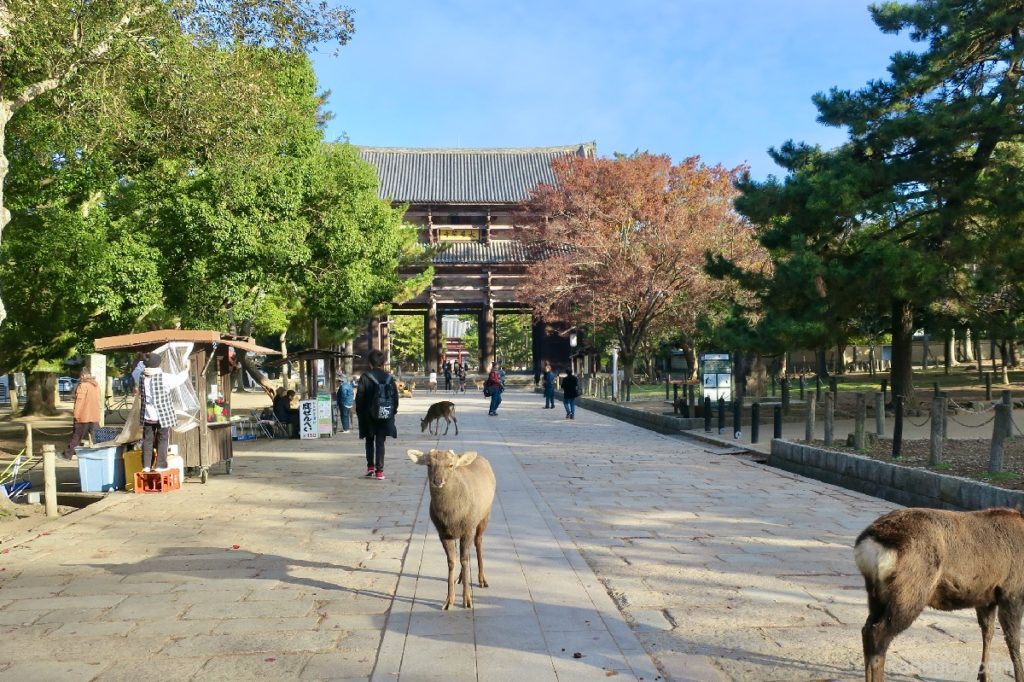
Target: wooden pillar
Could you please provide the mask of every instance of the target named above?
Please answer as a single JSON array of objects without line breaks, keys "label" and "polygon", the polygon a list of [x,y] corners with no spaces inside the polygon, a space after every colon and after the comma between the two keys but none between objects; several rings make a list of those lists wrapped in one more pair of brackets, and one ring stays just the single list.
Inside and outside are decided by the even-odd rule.
[{"label": "wooden pillar", "polygon": [[534,376],[539,377],[543,372],[544,363],[547,359],[544,355],[543,341],[544,333],[544,325],[542,321],[534,320],[531,329],[531,337],[532,355]]},{"label": "wooden pillar", "polygon": [[439,363],[439,324],[436,301],[432,298],[425,317],[424,331],[425,373],[432,371],[437,371]]},{"label": "wooden pillar", "polygon": [[376,349],[380,349],[380,318],[374,315],[370,320],[368,332],[367,347],[367,351]]},{"label": "wooden pillar", "polygon": [[485,373],[489,372],[491,366],[495,361],[496,346],[495,345],[495,318],[493,305],[489,303],[481,310],[478,327],[480,356],[479,359],[480,373]]},{"label": "wooden pillar", "polygon": [[384,318],[380,324],[380,337],[381,349],[385,357],[385,367],[390,368],[391,362],[390,324],[390,318]]}]

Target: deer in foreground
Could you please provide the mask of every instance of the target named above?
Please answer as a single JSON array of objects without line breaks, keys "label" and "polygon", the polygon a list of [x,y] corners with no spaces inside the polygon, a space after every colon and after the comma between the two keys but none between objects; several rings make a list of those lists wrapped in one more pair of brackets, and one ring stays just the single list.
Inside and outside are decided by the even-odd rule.
[{"label": "deer in foreground", "polygon": [[429,512],[447,556],[448,572],[448,588],[443,610],[449,609],[455,601],[455,589],[456,541],[458,546],[461,571],[458,580],[463,586],[463,607],[472,608],[471,575],[469,560],[469,549],[471,541],[475,546],[477,559],[479,587],[488,587],[483,564],[483,535],[489,522],[496,486],[495,478],[489,462],[475,452],[456,453],[451,450],[432,449],[427,455],[418,450],[408,450],[407,454],[414,463],[426,466],[431,498]]},{"label": "deer in foreground", "polygon": [[855,544],[854,555],[857,567],[864,577],[868,597],[869,615],[862,631],[866,682],[883,682],[886,651],[893,638],[912,624],[926,606],[946,611],[974,607],[982,633],[982,658],[978,675],[979,682],[990,682],[989,653],[997,613],[1012,662],[1015,682],[1024,682],[1024,669],[1020,655],[1020,631],[1024,600],[1024,518],[1018,510],[1000,508],[971,512],[958,512],[910,507],[892,512],[878,518],[861,533]]},{"label": "deer in foreground", "polygon": [[442,401],[433,404],[429,407],[426,415],[421,421],[421,433],[429,429],[432,435],[440,435],[439,428],[439,421],[443,418],[446,422],[446,429],[444,435],[447,435],[449,429],[452,422],[454,422],[456,430],[454,435],[458,436],[458,425],[455,416],[455,403],[448,401]]}]

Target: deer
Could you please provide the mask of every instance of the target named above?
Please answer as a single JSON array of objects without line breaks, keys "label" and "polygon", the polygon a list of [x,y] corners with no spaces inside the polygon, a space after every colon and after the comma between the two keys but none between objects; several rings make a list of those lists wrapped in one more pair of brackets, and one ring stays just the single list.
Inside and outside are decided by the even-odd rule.
[{"label": "deer", "polygon": [[964,512],[919,508],[906,508],[883,515],[870,524],[857,538],[854,550],[855,563],[864,578],[868,598],[869,614],[862,631],[866,682],[884,682],[885,653],[895,636],[908,628],[927,606],[946,611],[975,607],[982,635],[982,658],[978,675],[979,682],[990,682],[989,654],[997,613],[1013,666],[1015,682],[1024,682],[1024,672],[1020,652],[1020,632],[1024,598],[1024,517],[1019,510],[1003,508]]},{"label": "deer", "polygon": [[430,406],[425,417],[421,421],[421,433],[430,429],[431,435],[440,435],[439,426],[440,419],[444,418],[446,422],[446,430],[444,435],[447,435],[451,423],[454,422],[456,430],[455,435],[459,433],[457,421],[455,417],[455,403],[448,401],[440,401]]},{"label": "deer", "polygon": [[470,541],[475,545],[478,568],[478,583],[481,588],[489,587],[484,571],[483,550],[483,535],[489,523],[496,486],[496,480],[489,462],[475,451],[457,454],[452,450],[433,449],[426,453],[411,449],[406,452],[413,463],[426,466],[431,499],[429,509],[430,517],[437,531],[447,558],[448,570],[448,588],[443,610],[448,610],[454,604],[455,592],[456,541],[461,569],[457,582],[463,585],[463,608],[473,608],[469,554]]}]

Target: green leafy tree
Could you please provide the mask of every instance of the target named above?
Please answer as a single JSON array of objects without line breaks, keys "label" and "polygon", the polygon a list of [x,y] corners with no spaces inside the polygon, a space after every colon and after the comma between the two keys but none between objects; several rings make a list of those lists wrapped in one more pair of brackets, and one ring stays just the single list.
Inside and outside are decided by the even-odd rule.
[{"label": "green leafy tree", "polygon": [[496,316],[495,325],[496,349],[497,356],[505,368],[526,367],[530,366],[532,358],[532,316],[528,314],[505,314]]},{"label": "green leafy tree", "polygon": [[[238,0],[223,2],[198,2],[194,0],[117,0],[99,3],[23,0],[11,0],[0,4],[0,180],[0,238],[12,217],[4,192],[10,165],[6,135],[11,120],[45,100],[64,102],[68,123],[85,114],[76,104],[103,106],[102,86],[109,82],[130,84],[144,62],[152,71],[171,64],[183,67],[180,73],[189,74],[188,64],[175,61],[184,44],[215,46],[227,42],[295,51],[326,41],[345,44],[353,31],[350,11],[307,0]],[[152,104],[157,105],[137,112],[147,117],[170,103],[157,91]],[[221,122],[202,119],[211,129],[228,130]],[[189,126],[198,117],[183,117],[178,124]],[[7,317],[6,309],[0,301],[0,325]]]},{"label": "green leafy tree", "polygon": [[405,370],[414,371],[422,366],[424,358],[424,341],[423,318],[417,315],[396,315],[391,318],[390,334],[393,364],[401,364]]},{"label": "green leafy tree", "polygon": [[857,92],[837,90],[815,96],[820,122],[847,128],[850,142],[830,153],[789,142],[773,155],[788,172],[786,179],[739,183],[744,195],[736,205],[759,229],[759,239],[771,251],[774,269],[769,279],[747,272],[746,281],[765,308],[756,328],[761,339],[780,338],[814,346],[841,336],[851,320],[887,318],[893,344],[893,392],[914,399],[910,357],[912,332],[936,302],[972,298],[978,279],[964,274],[988,259],[1002,242],[1019,243],[1022,196],[1019,164],[1012,152],[1024,136],[1019,113],[1024,102],[1021,38],[1024,6],[996,1],[924,0],[912,4],[889,2],[870,8],[876,24],[885,32],[909,31],[911,38],[926,45],[924,50],[893,55],[887,80],[872,82]]}]

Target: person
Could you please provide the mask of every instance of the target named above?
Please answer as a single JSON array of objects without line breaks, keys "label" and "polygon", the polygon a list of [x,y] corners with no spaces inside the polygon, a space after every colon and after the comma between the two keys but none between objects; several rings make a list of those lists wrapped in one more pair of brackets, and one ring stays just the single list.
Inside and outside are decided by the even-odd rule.
[{"label": "person", "polygon": [[466,371],[466,366],[460,363],[456,365],[457,370],[456,373],[459,383],[459,392],[465,393]]},{"label": "person", "polygon": [[428,380],[428,391],[432,393],[436,391],[437,387],[437,374],[436,370],[432,368],[429,373]]},{"label": "person", "polygon": [[485,389],[489,389],[490,397],[489,416],[497,416],[497,410],[502,400],[501,395],[504,389],[504,385],[499,370],[499,365],[493,362],[489,375],[485,382]]},{"label": "person", "polygon": [[[373,349],[368,356],[371,369],[363,374],[358,385],[355,404],[359,425],[359,438],[365,440],[365,448],[367,468],[365,476],[381,480],[385,480],[384,469],[385,443],[386,437],[398,438],[394,419],[398,409],[399,399],[394,377],[384,369],[385,354],[377,349]],[[391,414],[385,419],[379,419],[374,415],[378,405],[378,391],[389,391],[393,397]]]},{"label": "person", "polygon": [[452,367],[450,362],[446,362],[444,366],[445,392],[451,392],[452,386]]},{"label": "person", "polygon": [[[178,424],[170,396],[170,390],[188,381],[189,373],[187,369],[177,374],[166,374],[162,371],[160,354],[153,352],[146,356],[139,386],[140,402],[140,421],[143,428],[142,450],[143,456],[143,471],[147,472],[152,470],[163,471],[168,469],[167,452],[171,428]],[[156,457],[154,462],[154,445],[156,450]]]},{"label": "person", "polygon": [[566,419],[575,419],[575,402],[579,395],[578,383],[578,379],[573,373],[571,365],[567,370],[567,375],[561,379],[561,388],[563,392],[563,399],[566,412]]},{"label": "person", "polygon": [[545,363],[542,377],[545,402],[544,409],[554,409],[555,405],[554,393],[555,393],[556,376],[550,363]]},{"label": "person", "polygon": [[287,394],[287,390],[283,387],[277,387],[275,395],[272,405],[274,414],[278,421],[286,425],[289,423],[289,405],[290,401]]},{"label": "person", "polygon": [[288,417],[286,422],[289,426],[290,437],[295,438],[300,438],[300,413],[299,406],[300,398],[295,390],[288,390],[286,393],[287,404],[288,408],[287,413]]},{"label": "person", "polygon": [[350,416],[354,401],[354,387],[343,371],[341,374],[341,380],[337,395],[337,400],[341,419],[342,429],[342,433],[350,433]]},{"label": "person", "polygon": [[93,434],[98,425],[100,413],[99,388],[95,379],[87,369],[83,368],[80,373],[80,379],[75,394],[73,413],[73,428],[71,437],[65,450],[62,454],[63,459],[70,460],[75,453],[75,449],[79,446],[84,438]]},{"label": "person", "polygon": [[136,355],[136,360],[135,365],[131,373],[131,388],[133,395],[137,394],[138,392],[142,374],[145,368],[145,363],[144,363],[147,353],[138,352]]}]

